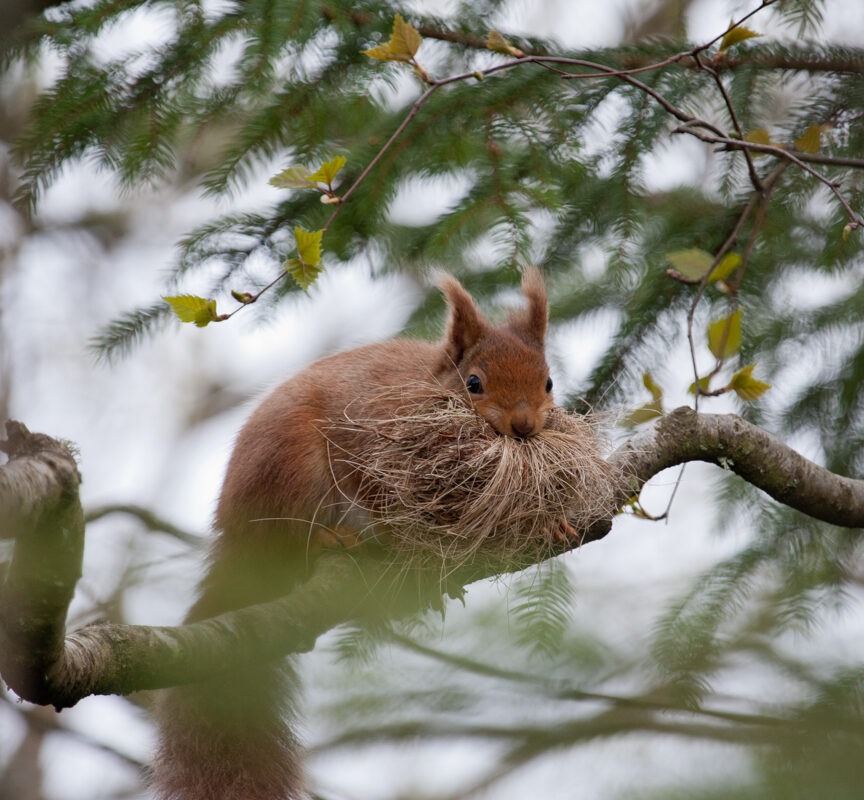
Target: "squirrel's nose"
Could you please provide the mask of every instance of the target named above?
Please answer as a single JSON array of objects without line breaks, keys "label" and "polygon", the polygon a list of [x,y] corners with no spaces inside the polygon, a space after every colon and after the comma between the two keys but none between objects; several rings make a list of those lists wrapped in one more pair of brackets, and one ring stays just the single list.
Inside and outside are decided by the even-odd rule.
[{"label": "squirrel's nose", "polygon": [[534,424],[529,418],[520,418],[511,420],[511,426],[515,435],[522,437],[530,436],[534,431]]}]

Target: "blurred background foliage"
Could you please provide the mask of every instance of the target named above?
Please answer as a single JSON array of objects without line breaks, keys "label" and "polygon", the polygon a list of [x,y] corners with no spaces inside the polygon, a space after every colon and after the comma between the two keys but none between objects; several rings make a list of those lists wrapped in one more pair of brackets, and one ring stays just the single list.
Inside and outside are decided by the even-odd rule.
[{"label": "blurred background foliage", "polygon": [[[552,324],[599,341],[590,369],[567,386],[567,405],[607,411],[684,398],[694,376],[686,341],[690,312],[701,376],[714,364],[704,335],[709,322],[741,309],[742,346],[719,366],[716,388],[748,363],[774,388],[755,403],[700,400],[700,409],[737,410],[840,474],[861,475],[864,464],[864,238],[830,188],[794,164],[777,171],[777,157],[753,155],[752,169],[769,192],[759,193],[742,152],[695,143],[654,97],[615,76],[566,80],[534,63],[437,90],[336,216],[322,240],[325,270],[360,262],[377,278],[394,272],[423,282],[436,267],[455,273],[486,308],[507,307],[523,264],[539,264],[549,283]],[[818,643],[825,627],[860,636],[862,553],[858,533],[829,528],[771,503],[736,478],[707,484],[721,530],[746,531],[746,544],[706,570],[689,590],[671,592],[666,612],[627,642],[612,640],[581,617],[590,602],[560,563],[544,565],[515,581],[504,605],[491,589],[442,632],[436,619],[350,628],[330,636],[323,651],[345,667],[311,683],[319,712],[314,758],[360,744],[432,742],[476,749],[475,772],[453,789],[431,782],[404,797],[526,796],[518,777],[553,763],[576,784],[602,743],[671,741],[639,792],[623,780],[620,797],[858,797],[864,784],[861,649],[827,653]],[[283,191],[265,207],[244,201],[280,169],[346,157],[336,194],[350,186],[381,149],[425,87],[408,66],[369,59],[360,51],[387,41],[398,11],[424,36],[416,58],[433,78],[475,72],[508,58],[485,47],[485,35],[513,10],[504,0],[446,3],[436,16],[422,4],[296,0],[84,0],[57,5],[22,0],[4,7],[0,135],[4,143],[3,214],[16,234],[4,238],[1,282],[14,267],[16,250],[40,229],[40,197],[73,165],[85,162],[110,175],[126,198],[148,187],[169,185],[231,206],[184,233],[163,292],[203,291],[225,312],[237,306],[229,291],[255,292],[278,276],[294,245],[293,226],[321,230],[333,211],[313,190]],[[659,65],[634,76],[665,100],[725,132],[764,132],[770,141],[823,160],[812,164],[860,214],[864,149],[864,44],[824,34],[823,16],[836,18],[840,3],[787,0],[769,3],[745,24],[760,35],[718,52],[669,60],[701,43],[687,38],[701,4],[687,0],[661,0],[629,5],[616,44],[582,51],[501,26],[510,41],[525,52],[579,58],[620,70]],[[155,295],[112,309],[113,320],[91,334],[99,358],[136,358],[135,347],[170,320],[170,308]],[[40,797],[37,740],[55,725],[30,710],[17,752],[1,755],[0,797]],[[669,253],[695,248],[717,255],[740,221],[731,249],[745,259],[738,274],[704,289],[669,277]],[[109,214],[85,215],[71,222],[110,246],[127,234],[134,207],[120,205]],[[439,294],[429,288],[405,327],[407,335],[434,336],[444,311]],[[299,288],[289,277],[241,314],[266,317]],[[695,775],[672,765],[706,744],[716,768]],[[136,578],[125,573],[113,603],[92,613],[122,617],[121,594]],[[213,391],[198,421],[237,401]],[[726,18],[738,19],[759,4],[728,3]],[[7,329],[0,356],[8,366],[14,332]],[[8,410],[9,380],[0,383],[0,411]],[[549,2],[544,14],[565,15],[564,5]],[[818,128],[815,148],[803,139]]]}]

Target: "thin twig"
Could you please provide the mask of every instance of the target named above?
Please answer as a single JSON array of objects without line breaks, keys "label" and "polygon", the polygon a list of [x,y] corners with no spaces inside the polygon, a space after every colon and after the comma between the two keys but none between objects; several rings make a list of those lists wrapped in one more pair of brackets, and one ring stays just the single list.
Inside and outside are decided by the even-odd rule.
[{"label": "thin twig", "polygon": [[[765,144],[743,140],[738,140],[722,135],[711,133],[706,133],[692,126],[679,126],[672,133],[687,133],[694,136],[707,143],[720,144],[732,149],[748,150],[771,155],[790,161],[828,187],[840,202],[850,219],[853,227],[864,227],[864,219],[853,210],[838,188],[838,184],[810,166],[805,162],[835,164],[840,163],[836,160],[814,159],[810,154],[799,152],[793,152],[781,146]],[[864,161],[856,160],[861,162],[857,166],[864,167]]]},{"label": "thin twig", "polygon": [[687,332],[692,364],[694,375],[694,410],[698,411],[698,401],[701,392],[693,333],[693,323],[696,309],[710,281],[712,273],[722,259],[737,241],[741,229],[744,223],[756,206],[759,198],[759,192],[754,192],[727,238],[714,257],[711,267],[702,278],[693,301],[688,311],[687,322]]},{"label": "thin twig", "polygon": [[[718,72],[710,66],[703,65],[703,69],[711,76],[718,88],[722,96],[734,128],[740,139],[744,140],[744,133],[733,104],[726,88]],[[745,157],[751,182],[757,191],[761,191],[763,187],[760,179],[756,170],[749,150],[743,151]]]},{"label": "thin twig", "polygon": [[764,188],[753,226],[744,249],[741,262],[736,272],[733,282],[728,282],[730,287],[732,296],[737,298],[738,291],[749,263],[751,254],[757,237],[765,218],[770,203],[770,199],[781,175],[789,166],[789,162],[780,162],[764,181]]},{"label": "thin twig", "polygon": [[85,523],[94,522],[106,516],[117,513],[122,513],[136,517],[149,531],[162,532],[174,537],[188,544],[199,546],[204,539],[201,535],[190,533],[163,519],[145,507],[133,504],[113,504],[99,507],[85,514]]}]

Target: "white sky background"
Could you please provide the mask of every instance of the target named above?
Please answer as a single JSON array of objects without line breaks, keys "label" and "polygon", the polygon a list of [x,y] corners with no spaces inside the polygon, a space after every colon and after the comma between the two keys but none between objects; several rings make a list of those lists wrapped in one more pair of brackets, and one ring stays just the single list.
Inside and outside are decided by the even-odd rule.
[{"label": "white sky background", "polygon": [[[232,440],[256,397],[320,355],[398,333],[420,297],[407,277],[371,281],[369,265],[359,264],[328,273],[306,296],[287,303],[267,323],[253,322],[254,312],[202,330],[187,325],[162,334],[113,367],[94,366],[86,345],[95,332],[116,314],[156,295],[180,235],[227,208],[196,196],[179,198],[170,190],[119,199],[110,181],[84,166],[69,171],[47,195],[39,215],[42,233],[28,237],[3,288],[2,327],[14,378],[10,413],[32,429],[71,439],[80,447],[85,507],[122,502],[139,503],[193,531],[206,531]],[[744,544],[746,532],[720,537],[711,534],[711,468],[693,465],[689,470],[668,526],[619,518],[610,537],[567,557],[578,592],[578,621],[621,650],[644,645],[666,601],[687,586],[694,575]],[[670,742],[635,737],[588,745],[566,760],[551,759],[498,786],[488,798],[601,798],[632,787],[683,783],[747,766],[727,751],[701,745]],[[127,608],[130,622],[176,624],[189,603],[199,568],[165,537],[142,534],[134,522],[114,517],[88,528],[85,575],[75,607],[79,611],[108,596],[132,555],[153,563],[148,589],[131,592]],[[311,762],[312,775],[335,797],[381,799],[436,785],[441,774],[450,774],[454,789],[483,759],[484,748],[471,744],[470,748],[376,748]],[[504,31],[552,36],[568,47],[608,45],[620,39],[622,10],[641,6],[635,0],[612,2],[551,0],[516,3],[497,27]],[[49,798],[88,800],[130,783],[130,772],[116,760],[57,736],[46,750]],[[152,740],[146,719],[121,699],[92,698],[63,713],[60,721],[145,760]],[[550,357],[557,387],[571,386],[589,370],[615,320],[598,318],[595,328],[583,323],[552,335]],[[134,209],[134,233],[109,252],[85,233],[74,237],[61,230],[87,212],[110,212],[118,205]],[[663,186],[701,179],[706,168],[705,149],[675,140],[647,176]],[[731,12],[750,5],[703,0],[692,7],[690,39],[710,39],[727,26]],[[854,657],[849,641],[863,642],[860,605],[821,633],[818,645]],[[826,29],[837,41],[864,43],[864,14],[848,14],[848,3],[832,3]],[[201,400],[219,385],[251,402],[192,426]],[[446,625],[455,629],[479,598],[506,603],[503,586],[472,587],[467,613],[454,603]],[[690,379],[673,364],[658,380],[668,387],[668,405],[687,401],[684,391]],[[651,510],[662,510],[675,475],[663,474],[643,494],[643,503]],[[326,697],[327,655],[318,653],[306,658],[316,664],[309,691],[313,703]],[[22,728],[8,713],[0,713],[0,760],[15,747]],[[242,207],[267,205],[277,197],[263,174],[254,191],[235,200]],[[734,690],[740,696],[760,696],[767,690],[759,674],[736,674]],[[18,235],[11,219],[0,217],[0,248]],[[446,203],[454,189],[442,188],[437,201]],[[311,741],[322,734],[309,719]],[[710,410],[732,410],[720,400]]]}]

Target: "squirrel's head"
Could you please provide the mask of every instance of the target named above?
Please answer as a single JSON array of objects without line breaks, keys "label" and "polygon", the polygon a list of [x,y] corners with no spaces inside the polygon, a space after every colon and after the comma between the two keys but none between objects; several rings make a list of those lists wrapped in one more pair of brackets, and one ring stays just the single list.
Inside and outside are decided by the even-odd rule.
[{"label": "squirrel's head", "polygon": [[519,437],[532,436],[543,429],[548,414],[553,406],[552,383],[544,354],[544,343],[548,313],[545,287],[539,271],[531,267],[523,274],[522,289],[528,301],[528,308],[513,313],[503,325],[494,326],[485,319],[468,293],[456,279],[448,275],[441,276],[439,285],[447,300],[450,310],[450,318],[443,346],[444,351],[438,376],[443,384],[453,390],[463,389],[476,410],[501,434]]}]

